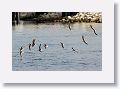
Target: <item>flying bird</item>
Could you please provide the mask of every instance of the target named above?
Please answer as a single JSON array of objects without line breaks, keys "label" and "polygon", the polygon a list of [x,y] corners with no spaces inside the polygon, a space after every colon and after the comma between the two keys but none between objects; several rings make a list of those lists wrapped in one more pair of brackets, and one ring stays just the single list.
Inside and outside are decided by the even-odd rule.
[{"label": "flying bird", "polygon": [[23,54],[23,47],[21,47],[19,51],[20,55],[21,58]]},{"label": "flying bird", "polygon": [[41,45],[40,43],[39,47],[39,51],[42,52]]},{"label": "flying bird", "polygon": [[85,40],[83,35],[82,38],[82,39],[85,44],[88,45],[88,44]]},{"label": "flying bird", "polygon": [[29,43],[29,50],[31,50],[31,43]]},{"label": "flying bird", "polygon": [[64,44],[61,42],[60,41],[62,48],[64,48]]},{"label": "flying bird", "polygon": [[45,50],[48,46],[47,44],[44,44],[44,45]]},{"label": "flying bird", "polygon": [[32,47],[34,47],[35,43],[35,40],[37,39],[33,39],[32,43]]},{"label": "flying bird", "polygon": [[71,31],[71,29],[70,22],[69,20],[68,26]]},{"label": "flying bird", "polygon": [[90,26],[93,31],[95,35],[99,35],[96,33],[96,31],[92,26],[91,24]]},{"label": "flying bird", "polygon": [[78,51],[76,51],[72,46],[72,49],[73,51],[78,53]]}]

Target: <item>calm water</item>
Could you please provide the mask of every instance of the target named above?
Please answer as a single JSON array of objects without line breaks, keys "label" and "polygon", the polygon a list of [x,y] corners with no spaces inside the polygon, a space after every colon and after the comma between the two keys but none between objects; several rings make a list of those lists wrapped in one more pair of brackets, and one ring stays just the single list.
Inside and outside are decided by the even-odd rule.
[{"label": "calm water", "polygon": [[[95,35],[93,31],[90,27],[90,23],[77,23],[71,24],[71,30],[72,28],[71,32],[68,27],[68,24],[56,23],[46,23],[38,24],[28,23],[24,23],[16,26],[13,26],[12,31],[12,70],[15,71],[101,71],[102,69],[102,24],[100,23],[91,23],[92,25],[96,30],[96,33],[99,35]],[[27,44],[31,43],[34,38],[36,39],[36,45],[30,49],[32,50],[30,51]],[[21,58],[19,54],[19,49],[21,46],[25,46],[24,49],[24,53],[21,61]],[[38,51],[39,47],[38,48],[39,44],[42,44],[42,52],[40,52]],[[85,38],[85,40],[88,44],[87,46],[82,40],[82,34]],[[48,45],[48,47],[46,50],[43,45],[44,43]],[[64,43],[64,49],[61,47],[60,42]],[[73,47],[76,51],[77,49],[78,53],[73,51],[72,48]]]}]

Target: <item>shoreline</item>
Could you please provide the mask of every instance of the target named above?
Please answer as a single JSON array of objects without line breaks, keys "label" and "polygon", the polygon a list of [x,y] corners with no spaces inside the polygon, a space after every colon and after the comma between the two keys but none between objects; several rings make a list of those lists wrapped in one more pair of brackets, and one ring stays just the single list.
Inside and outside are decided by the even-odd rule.
[{"label": "shoreline", "polygon": [[[92,23],[90,22],[95,23],[102,23],[102,13],[100,12],[80,12],[75,15],[71,15],[70,17],[70,15],[66,16],[63,17],[61,13],[54,13],[56,12],[46,13],[48,14],[45,13],[41,15],[41,14],[37,16],[35,14],[31,13],[24,13],[23,15],[22,11],[19,15],[19,20],[22,21],[31,21],[37,23],[42,23],[51,22],[55,22],[70,23],[68,22],[72,23],[76,22],[85,23]],[[12,20],[12,23],[15,24],[17,23],[16,20]]]},{"label": "shoreline", "polygon": [[[18,23],[20,24],[16,24],[16,22],[12,22],[13,27],[14,25],[25,24],[38,24],[51,23],[55,23],[68,24],[69,22],[56,21],[42,21],[38,22],[31,20],[33,21],[29,20],[22,20]],[[82,23],[80,24],[85,23],[91,23],[92,24],[97,22],[71,22],[71,24],[78,23]],[[101,21],[100,23],[102,23]]]}]

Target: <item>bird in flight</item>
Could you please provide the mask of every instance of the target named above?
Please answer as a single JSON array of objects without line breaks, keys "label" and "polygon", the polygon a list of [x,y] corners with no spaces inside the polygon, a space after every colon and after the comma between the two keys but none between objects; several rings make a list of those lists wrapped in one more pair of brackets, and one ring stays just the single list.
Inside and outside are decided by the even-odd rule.
[{"label": "bird in flight", "polygon": [[47,44],[44,44],[44,45],[45,50],[48,46]]},{"label": "bird in flight", "polygon": [[70,22],[69,20],[68,26],[71,31],[71,29]]},{"label": "bird in flight", "polygon": [[64,45],[61,41],[60,43],[62,47],[63,49],[64,47]]},{"label": "bird in flight", "polygon": [[88,45],[88,44],[85,40],[83,35],[82,38],[82,39],[85,44]]},{"label": "bird in flight", "polygon": [[91,24],[90,26],[93,31],[95,35],[99,35],[96,33],[96,31],[92,26]]},{"label": "bird in flight", "polygon": [[31,43],[29,43],[29,50],[31,50]]},{"label": "bird in flight", "polygon": [[42,52],[41,45],[40,43],[39,47],[39,51]]},{"label": "bird in flight", "polygon": [[20,57],[22,57],[23,53],[23,47],[20,47],[19,54],[20,52]]},{"label": "bird in flight", "polygon": [[72,49],[73,51],[78,53],[78,51],[76,51],[72,46]]},{"label": "bird in flight", "polygon": [[35,43],[35,40],[37,39],[33,39],[32,43],[32,47],[34,47]]}]

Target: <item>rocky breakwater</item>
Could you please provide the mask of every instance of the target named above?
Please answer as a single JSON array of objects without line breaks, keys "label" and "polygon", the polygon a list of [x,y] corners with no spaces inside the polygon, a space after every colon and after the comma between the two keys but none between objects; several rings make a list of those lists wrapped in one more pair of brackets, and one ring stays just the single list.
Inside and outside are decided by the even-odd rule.
[{"label": "rocky breakwater", "polygon": [[77,13],[77,14],[73,16],[69,16],[65,17],[60,21],[65,22],[70,22],[68,21],[73,22],[83,22],[88,23],[93,22],[98,23],[102,23],[102,13],[100,12],[81,12]]}]

